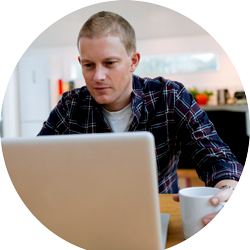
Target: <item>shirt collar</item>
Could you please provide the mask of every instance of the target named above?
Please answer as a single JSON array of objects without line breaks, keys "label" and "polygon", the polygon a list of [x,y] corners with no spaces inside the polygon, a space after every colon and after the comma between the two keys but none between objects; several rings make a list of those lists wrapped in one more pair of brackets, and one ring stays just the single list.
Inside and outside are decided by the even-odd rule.
[{"label": "shirt collar", "polygon": [[[145,96],[143,91],[142,80],[144,81],[144,79],[137,77],[139,76],[133,75],[133,79],[132,84],[133,87],[131,97],[131,105],[132,111],[136,119],[135,118],[132,126],[134,130],[135,129],[139,123],[141,117],[142,109],[144,109],[144,100]],[[102,108],[102,106],[95,101],[86,88],[84,90],[85,94],[87,90],[87,99],[86,97],[85,102],[83,105],[84,107],[84,104],[88,106],[91,110],[91,107],[96,110],[97,110],[102,119],[103,119]]]}]

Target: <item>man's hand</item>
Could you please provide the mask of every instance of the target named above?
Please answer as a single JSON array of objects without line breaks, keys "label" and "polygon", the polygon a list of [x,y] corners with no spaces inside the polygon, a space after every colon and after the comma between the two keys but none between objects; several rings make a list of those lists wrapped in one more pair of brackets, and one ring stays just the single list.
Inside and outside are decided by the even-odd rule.
[{"label": "man's hand", "polygon": [[[233,190],[229,189],[221,189],[223,190],[211,198],[211,203],[214,205],[216,205],[222,202],[228,201],[233,192]],[[215,185],[215,188],[220,188],[225,185],[230,185],[228,186],[236,187],[238,182],[234,180],[222,180]],[[220,212],[208,215],[203,218],[203,224],[206,225]],[[179,194],[175,194],[173,197],[173,200],[179,202]]]}]

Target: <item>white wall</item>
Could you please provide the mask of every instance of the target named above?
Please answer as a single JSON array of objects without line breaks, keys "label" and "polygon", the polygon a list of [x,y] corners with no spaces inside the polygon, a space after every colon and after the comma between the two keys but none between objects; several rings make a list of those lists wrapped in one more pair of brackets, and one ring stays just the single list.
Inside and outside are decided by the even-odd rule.
[{"label": "white wall", "polygon": [[[188,88],[196,87],[201,90],[213,91],[216,96],[216,90],[225,88],[229,89],[231,97],[235,91],[243,91],[243,87],[239,77],[230,59],[217,42],[209,35],[205,35],[203,36],[184,37],[137,41],[137,49],[141,54],[141,56],[167,54],[180,54],[202,52],[217,52],[219,56],[219,63],[220,67],[219,71],[211,71],[190,73],[170,74],[161,74],[165,78],[178,81],[182,83]],[[51,100],[52,106],[55,106],[58,100],[57,91],[57,82],[60,77],[65,81],[73,80],[70,77],[70,63],[75,60],[77,60],[78,52],[76,46],[70,46],[68,47],[52,48],[30,49],[24,55],[49,55],[51,62],[51,87],[52,98]],[[75,81],[76,87],[80,87],[85,84],[84,79]],[[148,75],[148,77],[155,77],[158,75]]]},{"label": "white wall", "polygon": [[[182,83],[188,88],[196,87],[201,90],[205,90],[216,92],[217,89],[227,88],[231,96],[236,91],[243,91],[243,87],[239,77],[232,63],[226,53],[212,37],[208,35],[203,36],[170,38],[164,39],[137,41],[137,50],[143,55],[141,56],[167,54],[174,54],[202,52],[209,52],[213,51],[218,53],[220,67],[219,71],[212,71],[192,73],[170,74],[169,75],[161,74],[165,78],[178,81]],[[58,79],[65,81],[73,80],[70,75],[70,66],[72,61],[76,61],[78,57],[78,51],[76,46],[70,46],[66,47],[45,48],[33,49],[28,49],[23,56],[37,56],[41,55],[49,57],[50,61],[51,103],[51,109],[56,105],[59,99],[58,90]],[[10,80],[8,88],[6,92],[4,108],[4,135],[13,136],[13,137],[18,135],[18,112],[17,95],[17,73],[15,70],[12,77]],[[80,87],[86,84],[82,77],[81,79],[75,80],[75,87]],[[216,94],[211,100],[214,105],[216,101]],[[158,75],[148,75],[148,77],[155,77]]]},{"label": "white wall", "polygon": [[[208,35],[202,36],[174,38],[151,40],[137,41],[137,49],[141,54],[141,56],[155,55],[166,54],[180,54],[202,52],[217,52],[219,57],[219,63],[220,67],[219,71],[211,71],[192,73],[168,74],[161,74],[165,78],[181,82],[188,88],[196,87],[201,90],[205,90],[212,91],[216,94],[216,90],[226,88],[229,90],[230,95],[233,95],[235,91],[243,91],[243,87],[239,77],[230,59],[225,52],[220,46],[212,37]],[[147,75],[150,77],[155,77],[158,75]]]},{"label": "white wall", "polygon": [[17,69],[15,68],[10,79],[7,87],[6,90],[3,102],[2,110],[3,114],[3,136],[11,138],[12,137],[17,137],[20,135],[19,122],[19,117],[18,96],[18,88],[17,79],[18,75],[17,73]]}]

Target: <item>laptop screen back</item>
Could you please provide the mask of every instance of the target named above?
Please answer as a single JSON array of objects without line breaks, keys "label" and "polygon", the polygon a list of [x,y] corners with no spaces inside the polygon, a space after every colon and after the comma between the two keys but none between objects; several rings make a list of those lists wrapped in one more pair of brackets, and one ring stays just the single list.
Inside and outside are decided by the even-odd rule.
[{"label": "laptop screen back", "polygon": [[149,132],[134,132],[132,133],[117,133],[78,135],[48,136],[33,138],[2,139],[2,145],[5,162],[12,181],[19,195],[25,204],[38,220],[58,236],[71,243],[85,249],[127,249],[144,249],[157,250],[162,249],[161,242],[161,232],[156,163],[154,142],[154,138]]}]

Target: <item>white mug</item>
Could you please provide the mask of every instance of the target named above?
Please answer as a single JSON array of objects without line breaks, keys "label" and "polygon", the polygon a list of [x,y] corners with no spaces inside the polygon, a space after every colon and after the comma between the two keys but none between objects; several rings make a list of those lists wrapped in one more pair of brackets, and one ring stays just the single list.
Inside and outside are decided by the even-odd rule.
[{"label": "white mug", "polygon": [[211,205],[210,199],[216,194],[222,190],[210,187],[192,187],[188,188],[180,189],[179,194],[181,210],[181,213],[183,225],[184,238],[186,239],[190,237],[196,233],[204,227],[202,220],[205,216],[210,214],[215,213],[221,210],[225,204],[225,202],[222,202],[217,205]]}]

